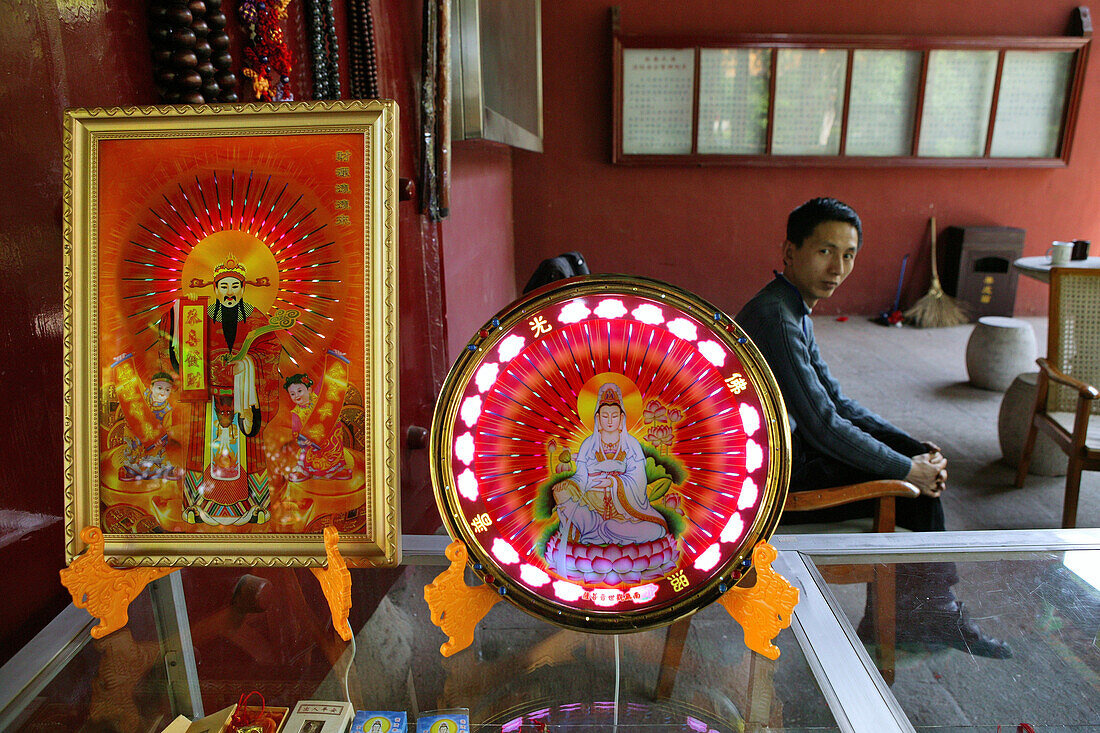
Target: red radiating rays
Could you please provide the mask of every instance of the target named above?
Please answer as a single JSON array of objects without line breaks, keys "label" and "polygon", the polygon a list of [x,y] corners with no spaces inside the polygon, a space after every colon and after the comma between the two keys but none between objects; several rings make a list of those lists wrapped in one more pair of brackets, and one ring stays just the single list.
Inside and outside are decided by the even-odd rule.
[{"label": "red radiating rays", "polygon": [[[306,195],[294,192],[276,176],[246,171],[208,171],[176,183],[174,189],[163,191],[138,220],[129,240],[120,247],[118,292],[126,317],[140,324],[134,331],[141,334],[168,309],[172,301],[190,291],[180,286],[184,265],[193,249],[209,235],[228,230],[247,232],[268,247],[280,272],[274,307],[299,310],[298,324],[280,337],[291,358],[298,362],[304,354],[323,354],[342,308],[341,252],[333,240],[327,212],[307,203]],[[139,339],[138,349],[157,343],[155,333]]]},{"label": "red radiating rays", "polygon": [[[701,355],[694,344],[677,337],[664,328],[626,319],[608,320],[594,319],[560,327],[528,346],[504,368],[489,391],[482,395],[483,405],[474,435],[480,510],[489,511],[498,532],[520,552],[531,551],[543,524],[532,519],[531,508],[539,487],[550,477],[553,457],[547,452],[550,444],[575,451],[592,430],[592,416],[577,415],[577,397],[585,383],[597,375],[609,372],[626,375],[640,391],[643,405],[654,399],[684,415],[674,427],[676,440],[668,450],[687,470],[687,479],[679,486],[689,527],[681,539],[690,557],[714,543],[734,512],[746,472],[746,446],[748,442],[739,408],[745,402],[759,413],[761,406],[753,391],[732,395],[719,371]],[[762,486],[767,466],[767,431],[758,430],[753,439],[764,452],[764,465],[753,472]],[[645,443],[648,427],[637,414],[631,414],[630,431]],[[725,369],[744,370],[731,353]],[[472,381],[465,394],[478,393]]]}]

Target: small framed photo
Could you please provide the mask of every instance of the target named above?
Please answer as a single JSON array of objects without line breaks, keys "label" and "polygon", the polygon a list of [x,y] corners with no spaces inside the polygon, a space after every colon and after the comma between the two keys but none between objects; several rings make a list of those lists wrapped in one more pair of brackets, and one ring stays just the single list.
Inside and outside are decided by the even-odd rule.
[{"label": "small framed photo", "polygon": [[80,532],[91,525],[103,531],[107,563],[115,566],[258,565],[316,566],[325,563],[323,528],[334,525],[341,533],[340,549],[350,566],[400,563],[397,435],[396,104],[388,101],[68,110],[64,119],[64,346],[66,553],[69,563],[84,550]]},{"label": "small framed photo", "polygon": [[349,733],[407,733],[407,714],[403,711],[357,711],[353,720]]},{"label": "small framed photo", "polygon": [[355,711],[350,703],[339,701],[322,701],[304,700],[296,704],[282,727],[282,733],[345,733]]},{"label": "small framed photo", "polygon": [[417,733],[470,733],[468,709],[448,709],[427,712],[417,718]]}]

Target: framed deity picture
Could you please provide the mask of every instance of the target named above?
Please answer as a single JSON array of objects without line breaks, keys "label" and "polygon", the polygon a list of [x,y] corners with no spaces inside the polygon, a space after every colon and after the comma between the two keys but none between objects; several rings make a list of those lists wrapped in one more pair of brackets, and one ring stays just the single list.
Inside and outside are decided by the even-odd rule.
[{"label": "framed deity picture", "polygon": [[450,535],[466,544],[473,570],[514,604],[557,625],[588,631],[625,632],[670,623],[719,598],[750,569],[752,548],[772,535],[783,506],[790,472],[790,438],[782,396],[761,355],[729,317],[687,291],[649,279],[603,275],[575,278],[536,291],[493,317],[475,336],[447,375],[434,416],[431,436],[432,476],[439,507]]},{"label": "framed deity picture", "polygon": [[79,532],[90,525],[103,531],[105,560],[113,566],[220,564],[317,566],[325,563],[324,526],[340,530],[340,551],[350,565],[391,565],[400,562],[397,429],[396,104],[388,101],[68,110],[65,116],[64,339],[66,554],[70,562],[85,549]]}]

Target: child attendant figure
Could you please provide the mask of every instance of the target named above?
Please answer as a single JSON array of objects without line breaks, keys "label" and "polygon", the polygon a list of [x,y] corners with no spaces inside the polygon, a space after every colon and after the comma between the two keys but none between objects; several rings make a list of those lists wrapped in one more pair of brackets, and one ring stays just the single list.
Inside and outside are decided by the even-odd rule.
[{"label": "child attendant figure", "polygon": [[[119,480],[128,482],[145,480],[162,479],[177,480],[180,475],[180,471],[168,461],[167,454],[168,433],[152,444],[146,447],[128,428],[124,437],[124,446],[122,464],[119,469]],[[143,397],[153,414],[166,430],[170,427],[172,406],[169,400],[174,384],[174,377],[164,372],[158,372],[152,376],[151,386],[143,392]]]},{"label": "child attendant figure", "polygon": [[323,436],[306,428],[319,399],[312,391],[314,381],[303,373],[290,376],[283,385],[295,406],[291,409],[291,429],[295,435],[298,447],[296,464],[286,478],[292,482],[300,482],[310,479],[345,480],[352,478],[352,472],[345,460],[343,441],[340,434],[340,423],[337,419],[331,430]]}]

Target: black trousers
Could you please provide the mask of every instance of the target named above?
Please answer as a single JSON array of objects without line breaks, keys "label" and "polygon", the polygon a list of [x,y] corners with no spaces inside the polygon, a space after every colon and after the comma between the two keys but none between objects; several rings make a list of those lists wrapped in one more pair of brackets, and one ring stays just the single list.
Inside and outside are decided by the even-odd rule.
[{"label": "black trousers", "polygon": [[[791,491],[815,490],[881,479],[882,477],[850,466],[807,445],[795,432],[793,436]],[[948,562],[901,563],[897,567],[897,595],[899,612],[918,607],[929,601],[936,605],[955,600],[950,587],[959,581],[955,564]],[[942,531],[946,528],[941,499],[922,494],[914,499],[896,499],[896,525],[914,532]],[[783,513],[780,524],[826,523],[873,516],[874,500],[867,500],[821,510]],[[909,457],[928,452],[923,444],[907,435],[871,434],[895,450]]]},{"label": "black trousers", "polygon": [[[881,479],[879,475],[857,469],[811,447],[801,440],[796,432],[793,437],[791,491],[815,490]],[[940,499],[923,495],[913,499],[897,499],[896,504],[896,525],[917,532],[945,530],[944,514]],[[781,524],[795,524],[831,522],[873,516],[874,500],[867,500],[825,509],[806,512],[790,512],[782,515]],[[912,457],[928,451],[923,444],[908,436],[899,436],[893,433],[880,435],[873,434],[877,439],[906,456]]]}]

